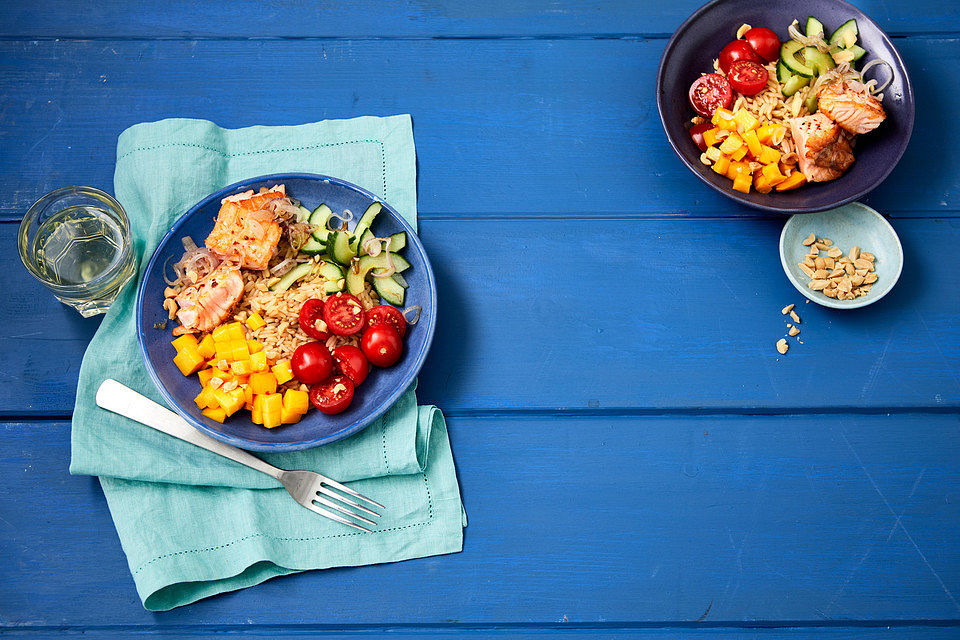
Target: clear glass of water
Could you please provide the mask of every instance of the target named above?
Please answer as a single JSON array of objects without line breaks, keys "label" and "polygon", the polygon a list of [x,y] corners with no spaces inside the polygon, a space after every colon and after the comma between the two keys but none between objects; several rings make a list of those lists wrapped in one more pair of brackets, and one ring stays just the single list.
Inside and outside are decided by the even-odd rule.
[{"label": "clear glass of water", "polygon": [[132,239],[128,217],[120,204],[108,194],[96,188],[83,186],[69,186],[51,192],[42,197],[29,209],[19,227],[18,242],[19,254],[26,268],[63,303],[73,307],[84,317],[105,313],[121,289],[135,273]]}]

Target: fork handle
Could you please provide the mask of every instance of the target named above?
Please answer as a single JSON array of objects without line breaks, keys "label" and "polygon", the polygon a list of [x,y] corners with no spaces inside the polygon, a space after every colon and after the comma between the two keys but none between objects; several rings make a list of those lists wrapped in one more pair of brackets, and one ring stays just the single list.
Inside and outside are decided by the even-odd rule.
[{"label": "fork handle", "polygon": [[210,437],[191,426],[182,417],[113,379],[106,379],[101,384],[96,395],[96,403],[100,407],[202,448],[269,475],[279,480],[281,470],[245,451]]}]

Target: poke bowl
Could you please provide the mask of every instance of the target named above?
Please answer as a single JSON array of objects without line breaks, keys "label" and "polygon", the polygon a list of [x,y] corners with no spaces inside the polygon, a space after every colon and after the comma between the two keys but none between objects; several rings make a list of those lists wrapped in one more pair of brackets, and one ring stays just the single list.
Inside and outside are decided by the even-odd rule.
[{"label": "poke bowl", "polygon": [[[728,197],[750,207],[789,214],[827,210],[858,199],[879,185],[891,173],[907,147],[914,123],[914,97],[907,70],[888,36],[864,13],[843,0],[812,0],[802,6],[780,0],[756,4],[747,0],[714,0],[699,9],[677,29],[667,44],[658,69],[656,87],[658,112],[668,141],[683,163],[704,183]],[[872,121],[863,111],[876,109],[880,115]],[[768,32],[775,44],[767,44],[762,37]]]},{"label": "poke bowl", "polygon": [[337,178],[305,173],[265,175],[231,185],[204,198],[179,218],[158,245],[145,270],[137,298],[137,337],[147,371],[169,405],[192,426],[219,440],[247,450],[279,452],[313,448],[351,436],[382,416],[414,382],[430,348],[436,324],[436,288],[432,268],[415,231],[394,208],[364,189]]}]

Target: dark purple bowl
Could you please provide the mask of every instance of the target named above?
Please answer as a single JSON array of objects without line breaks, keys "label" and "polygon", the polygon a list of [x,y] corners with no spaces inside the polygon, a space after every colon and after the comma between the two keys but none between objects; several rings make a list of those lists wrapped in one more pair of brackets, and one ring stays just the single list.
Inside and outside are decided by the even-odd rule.
[{"label": "dark purple bowl", "polygon": [[[854,6],[841,0],[811,0],[801,5],[780,0],[714,0],[699,9],[679,27],[667,44],[658,69],[656,90],[658,111],[669,142],[682,161],[702,180],[714,189],[735,200],[751,207],[788,214],[818,211],[834,208],[862,197],[880,184],[894,168],[907,147],[914,124],[914,97],[907,71],[898,52],[884,32],[869,18]],[[787,38],[787,28],[794,19],[799,20],[802,31],[808,16],[817,17],[823,24],[828,34],[850,18],[856,18],[860,34],[858,44],[869,52],[858,64],[858,68],[873,58],[883,58],[894,68],[894,80],[884,92],[883,105],[888,118],[874,131],[857,137],[854,150],[856,161],[840,179],[823,183],[810,183],[792,191],[744,194],[733,190],[731,181],[700,162],[700,152],[688,134],[691,118],[695,115],[688,101],[688,90],[693,81],[703,73],[711,72],[713,61],[743,23],[771,28],[783,39]],[[889,71],[879,65],[869,77],[885,80]]]}]

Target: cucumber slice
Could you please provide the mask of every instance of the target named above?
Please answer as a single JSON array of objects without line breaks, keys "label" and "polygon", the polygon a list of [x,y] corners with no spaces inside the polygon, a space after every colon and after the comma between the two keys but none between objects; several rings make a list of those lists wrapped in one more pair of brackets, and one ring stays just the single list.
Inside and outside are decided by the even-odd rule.
[{"label": "cucumber slice", "polygon": [[299,208],[299,212],[297,216],[298,221],[303,222],[309,222],[311,214],[310,210],[300,204]]},{"label": "cucumber slice", "polygon": [[793,75],[787,82],[783,84],[782,90],[783,96],[788,97],[794,95],[799,89],[805,86],[809,83],[810,79],[797,75]]},{"label": "cucumber slice", "polygon": [[317,255],[326,251],[326,244],[319,242],[312,234],[300,249],[299,252],[308,255]]},{"label": "cucumber slice", "polygon": [[866,50],[858,45],[854,45],[848,48],[848,50],[854,53],[853,62],[859,61],[862,57],[866,55]]},{"label": "cucumber slice", "polygon": [[818,109],[818,97],[816,93],[812,91],[810,91],[805,101],[805,105],[809,114],[814,114]]},{"label": "cucumber slice", "polygon": [[805,34],[808,37],[813,37],[818,35],[822,37],[824,34],[824,28],[822,23],[817,19],[811,16],[807,18]]},{"label": "cucumber slice", "polygon": [[359,255],[363,254],[364,256],[367,252],[363,251],[364,244],[368,238],[373,237],[373,232],[369,229],[365,229],[362,234],[359,238],[357,245],[357,254]]},{"label": "cucumber slice", "polygon": [[791,73],[809,78],[815,75],[814,71],[803,61],[796,55],[803,49],[803,45],[793,40],[789,40],[782,45],[780,55],[780,60]]},{"label": "cucumber slice", "polygon": [[405,297],[405,289],[392,276],[387,278],[374,278],[373,284],[374,288],[382,299],[389,303],[399,307],[403,306]]},{"label": "cucumber slice", "polygon": [[320,204],[312,213],[309,219],[309,223],[315,226],[313,233],[314,238],[321,243],[325,243],[330,232],[327,226],[328,222],[334,215],[331,209],[326,204]]},{"label": "cucumber slice", "polygon": [[807,66],[814,70],[815,75],[819,75],[836,67],[836,63],[830,55],[819,50],[815,47],[809,46],[804,48],[803,53],[805,62]]},{"label": "cucumber slice", "polygon": [[390,236],[391,240],[389,247],[389,250],[393,253],[398,252],[406,247],[406,232],[400,232]]},{"label": "cucumber slice", "polygon": [[333,281],[339,280],[344,278],[343,270],[340,265],[330,261],[325,260],[320,263],[318,270],[318,275],[322,278]]},{"label": "cucumber slice", "polygon": [[383,207],[380,202],[374,202],[369,206],[361,217],[353,231],[354,237],[351,247],[355,255],[358,251],[359,241],[364,232],[371,227],[374,220]]},{"label": "cucumber slice", "polygon": [[283,292],[290,288],[297,281],[311,273],[313,265],[310,261],[296,266],[282,276],[280,280],[269,287],[272,292]]},{"label": "cucumber slice", "polygon": [[328,235],[326,248],[329,255],[335,260],[341,264],[348,265],[352,259],[356,256],[356,252],[351,246],[352,237],[350,233],[346,231],[333,231]]},{"label": "cucumber slice", "polygon": [[829,45],[838,45],[845,48],[851,48],[856,44],[859,33],[857,23],[855,19],[850,19],[835,30],[829,40]]},{"label": "cucumber slice", "polygon": [[782,84],[788,82],[795,75],[786,68],[782,61],[778,61],[777,66],[777,77],[778,81]]},{"label": "cucumber slice", "polygon": [[[365,279],[370,272],[376,270],[385,270],[388,266],[386,253],[382,253],[374,257],[369,255],[360,257],[355,267],[351,266],[347,271],[346,282],[347,291],[353,295],[357,295],[363,291]],[[400,256],[391,253],[391,260],[397,272],[401,272],[410,268],[410,264]],[[386,279],[387,278],[374,278],[374,281]]]}]

